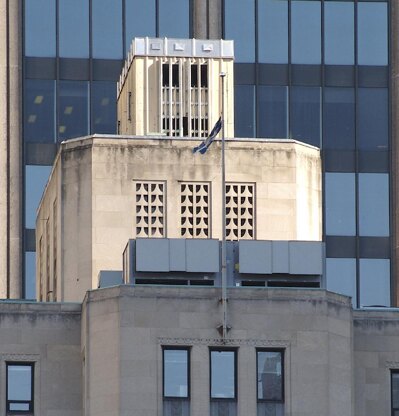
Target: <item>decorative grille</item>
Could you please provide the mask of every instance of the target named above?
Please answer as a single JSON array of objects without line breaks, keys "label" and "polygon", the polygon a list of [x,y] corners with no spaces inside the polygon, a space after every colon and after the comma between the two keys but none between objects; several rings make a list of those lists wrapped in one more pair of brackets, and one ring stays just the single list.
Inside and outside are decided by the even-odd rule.
[{"label": "decorative grille", "polygon": [[181,183],[181,236],[185,238],[209,238],[210,234],[209,213],[209,183]]}]

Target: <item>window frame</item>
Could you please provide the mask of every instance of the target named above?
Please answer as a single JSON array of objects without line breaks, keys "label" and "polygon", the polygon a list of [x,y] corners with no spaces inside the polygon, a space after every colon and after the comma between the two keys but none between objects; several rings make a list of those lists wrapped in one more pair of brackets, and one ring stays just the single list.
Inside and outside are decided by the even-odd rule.
[{"label": "window frame", "polygon": [[[238,399],[238,382],[237,378],[238,362],[238,348],[230,347],[209,347],[209,397],[211,402],[226,401],[237,403]],[[234,398],[220,397],[212,397],[212,351],[221,352],[234,352]]]},{"label": "window frame", "polygon": [[[176,401],[174,400],[190,401],[191,397],[191,347],[187,346],[162,346],[162,397],[164,402],[169,400]],[[183,350],[187,352],[187,375],[186,373],[187,381],[187,395],[183,397],[181,396],[166,396],[165,393],[165,351],[169,351],[179,350],[181,351]]]},{"label": "window frame", "polygon": [[390,399],[391,415],[394,416],[395,414],[395,412],[399,411],[399,406],[398,408],[394,408],[393,406],[394,402],[393,397],[393,375],[396,374],[399,376],[399,369],[391,369],[390,374],[390,389],[391,401]]},{"label": "window frame", "polygon": [[[257,403],[274,403],[285,404],[285,350],[282,348],[256,348],[255,353],[256,351],[256,393]],[[281,353],[281,363],[282,383],[281,400],[260,399],[259,396],[258,370],[258,365],[259,359],[257,354],[261,352],[266,352]]]},{"label": "window frame", "polygon": [[[35,363],[30,361],[25,362],[21,361],[7,361],[6,364],[6,415],[30,414],[34,414],[34,381],[35,373],[34,371],[35,367]],[[31,400],[9,400],[9,366],[21,366],[30,367],[31,371]],[[18,404],[28,404],[30,410],[11,410],[10,405],[15,403]]]}]

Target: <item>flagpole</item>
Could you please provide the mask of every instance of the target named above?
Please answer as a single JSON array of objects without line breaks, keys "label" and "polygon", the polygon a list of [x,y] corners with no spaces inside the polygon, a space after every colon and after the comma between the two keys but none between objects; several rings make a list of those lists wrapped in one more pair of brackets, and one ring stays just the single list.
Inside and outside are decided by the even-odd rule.
[{"label": "flagpole", "polygon": [[221,162],[222,168],[222,304],[223,324],[222,335],[223,339],[226,339],[227,333],[227,277],[226,242],[226,198],[225,191],[226,193],[225,166],[225,123],[226,121],[224,113],[224,79],[226,75],[225,71],[220,73],[222,93],[221,95],[222,99],[221,111],[222,123],[222,164]]}]

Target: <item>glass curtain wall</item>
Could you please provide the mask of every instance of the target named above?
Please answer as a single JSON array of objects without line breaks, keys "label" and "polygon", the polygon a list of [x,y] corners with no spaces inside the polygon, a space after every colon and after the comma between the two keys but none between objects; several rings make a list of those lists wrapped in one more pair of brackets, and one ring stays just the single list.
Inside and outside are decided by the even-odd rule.
[{"label": "glass curtain wall", "polygon": [[25,194],[25,297],[35,298],[33,260],[35,251],[34,234],[36,209],[59,143],[70,138],[97,133],[116,134],[116,85],[123,63],[133,38],[141,36],[159,36],[189,38],[191,33],[192,0],[24,0],[24,94]]},{"label": "glass curtain wall", "polygon": [[390,140],[389,101],[389,48],[388,37],[389,3],[384,0],[224,0],[224,38],[235,40],[235,132],[237,137],[253,137],[295,139],[321,148],[323,160],[324,218],[324,238],[326,242],[327,264],[326,288],[352,296],[354,306],[381,305],[390,306],[390,191],[389,162]]}]

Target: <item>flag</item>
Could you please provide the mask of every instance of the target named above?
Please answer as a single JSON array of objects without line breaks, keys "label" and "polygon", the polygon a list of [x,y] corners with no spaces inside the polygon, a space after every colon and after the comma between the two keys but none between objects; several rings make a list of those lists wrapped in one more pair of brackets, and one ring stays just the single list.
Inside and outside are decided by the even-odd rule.
[{"label": "flag", "polygon": [[220,131],[222,127],[222,121],[221,116],[216,123],[208,137],[203,141],[202,140],[201,144],[193,149],[193,153],[195,153],[198,151],[202,154],[204,154],[208,149],[211,144],[214,140],[217,135]]}]

